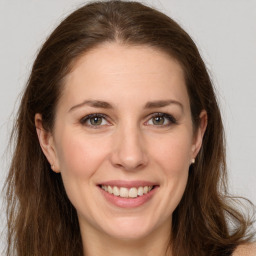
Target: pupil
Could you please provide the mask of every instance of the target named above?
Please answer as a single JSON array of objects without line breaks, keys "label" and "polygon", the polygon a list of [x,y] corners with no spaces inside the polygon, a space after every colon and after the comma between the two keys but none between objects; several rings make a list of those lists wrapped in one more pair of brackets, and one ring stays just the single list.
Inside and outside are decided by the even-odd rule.
[{"label": "pupil", "polygon": [[164,119],[165,118],[161,117],[157,116],[159,117],[154,117],[153,122],[154,124],[158,125],[162,125],[164,123]]},{"label": "pupil", "polygon": [[102,118],[100,117],[94,117],[90,119],[91,124],[94,125],[100,125],[102,122]]}]

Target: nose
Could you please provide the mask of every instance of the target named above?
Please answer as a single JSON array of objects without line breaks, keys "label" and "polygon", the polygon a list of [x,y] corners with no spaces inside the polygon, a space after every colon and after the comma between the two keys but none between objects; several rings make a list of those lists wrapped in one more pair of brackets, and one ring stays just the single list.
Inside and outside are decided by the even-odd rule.
[{"label": "nose", "polygon": [[119,130],[114,136],[113,139],[114,143],[113,150],[111,154],[111,160],[112,164],[116,167],[121,168],[127,171],[134,171],[142,168],[146,166],[148,162],[148,157],[145,148],[145,144],[143,143],[143,139],[138,128],[132,128],[127,127]]}]

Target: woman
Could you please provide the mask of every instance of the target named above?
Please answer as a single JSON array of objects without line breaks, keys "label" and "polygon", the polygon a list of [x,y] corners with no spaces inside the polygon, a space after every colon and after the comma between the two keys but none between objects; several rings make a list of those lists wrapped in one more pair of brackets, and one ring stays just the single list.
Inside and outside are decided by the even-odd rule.
[{"label": "woman", "polygon": [[246,250],[250,256],[256,254],[252,245],[246,245],[251,239],[248,229],[251,224],[231,205],[227,195],[224,139],[221,117],[211,82],[197,48],[186,32],[170,18],[159,12],[135,2],[110,1],[86,5],[73,13],[60,24],[45,42],[36,59],[22,100],[14,133],[17,137],[16,148],[9,174],[7,195],[9,202],[8,214],[9,240],[8,255],[120,255],[242,255]]}]

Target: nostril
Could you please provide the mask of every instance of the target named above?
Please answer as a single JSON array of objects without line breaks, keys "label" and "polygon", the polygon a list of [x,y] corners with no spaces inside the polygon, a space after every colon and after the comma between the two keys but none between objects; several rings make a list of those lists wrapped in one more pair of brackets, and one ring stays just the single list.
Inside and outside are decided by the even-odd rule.
[{"label": "nostril", "polygon": [[139,137],[139,135],[137,129],[135,132],[134,128],[125,127],[125,131],[120,132],[120,134],[116,134],[115,140],[115,144],[113,146],[113,150],[111,153],[111,161],[113,165],[117,168],[121,168],[128,171],[134,170],[138,170],[140,169],[147,164],[147,157],[143,142],[140,135]]}]

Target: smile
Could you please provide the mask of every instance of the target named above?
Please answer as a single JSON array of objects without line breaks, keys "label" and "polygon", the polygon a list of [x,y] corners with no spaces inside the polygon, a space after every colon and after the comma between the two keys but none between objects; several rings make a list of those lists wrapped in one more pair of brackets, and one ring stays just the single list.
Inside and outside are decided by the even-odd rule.
[{"label": "smile", "polygon": [[101,189],[102,189],[108,193],[118,197],[125,198],[136,198],[140,196],[142,196],[149,193],[154,187],[155,186],[145,186],[126,188],[128,187],[121,187],[106,185],[100,185]]},{"label": "smile", "polygon": [[136,181],[114,180],[110,180],[98,184],[98,187],[106,201],[115,206],[123,208],[134,208],[139,207],[147,203],[152,200],[152,199],[159,189],[160,185],[149,181],[138,180]]}]

